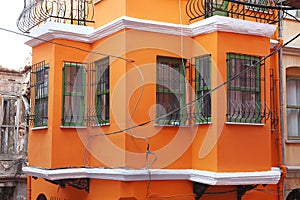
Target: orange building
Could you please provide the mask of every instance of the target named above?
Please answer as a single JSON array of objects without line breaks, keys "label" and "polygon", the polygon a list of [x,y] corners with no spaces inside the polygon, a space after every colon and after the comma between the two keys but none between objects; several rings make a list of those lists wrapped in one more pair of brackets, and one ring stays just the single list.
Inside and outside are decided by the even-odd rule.
[{"label": "orange building", "polygon": [[35,28],[26,44],[32,47],[33,61],[31,83],[31,125],[29,139],[29,166],[22,169],[28,176],[28,199],[38,200],[45,199],[77,200],[108,199],[130,200],[157,199],[239,199],[282,199],[283,181],[280,135],[278,120],[278,63],[277,54],[269,54],[280,45],[277,35],[278,10],[270,1],[258,6],[258,1],[166,0],[109,0],[87,1],[72,0],[59,2],[42,0],[27,3],[18,21],[19,29],[27,32]]}]

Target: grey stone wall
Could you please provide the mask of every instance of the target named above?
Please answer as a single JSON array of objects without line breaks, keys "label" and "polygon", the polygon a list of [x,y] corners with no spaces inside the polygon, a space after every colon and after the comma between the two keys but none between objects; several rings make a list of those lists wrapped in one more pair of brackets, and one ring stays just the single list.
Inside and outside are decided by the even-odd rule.
[{"label": "grey stone wall", "polygon": [[29,79],[29,71],[14,71],[3,68],[0,68],[0,200],[27,200],[27,190],[26,177],[22,172],[22,167],[26,165],[27,159],[27,150],[28,128],[27,116],[28,100],[29,96],[27,88]]}]

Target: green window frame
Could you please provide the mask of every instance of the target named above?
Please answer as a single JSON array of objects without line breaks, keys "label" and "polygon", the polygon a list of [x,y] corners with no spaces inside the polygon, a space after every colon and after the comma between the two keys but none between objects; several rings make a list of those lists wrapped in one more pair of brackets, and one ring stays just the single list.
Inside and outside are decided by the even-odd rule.
[{"label": "green window frame", "polygon": [[110,68],[109,57],[105,57],[95,62],[96,70],[96,79],[97,81],[96,86],[97,84],[95,99],[96,120],[96,124],[94,125],[106,125],[110,123],[110,102],[109,104],[110,98]]},{"label": "green window frame", "polygon": [[33,121],[33,126],[36,127],[41,127],[48,126],[48,92],[49,70],[49,65],[46,65],[44,61],[38,63],[33,65],[31,68],[31,87],[35,90],[30,90],[33,92],[34,100],[32,103],[33,112],[31,112],[31,118]]},{"label": "green window frame", "polygon": [[288,139],[296,140],[300,140],[300,77],[295,77],[289,76],[288,78],[287,76],[286,87],[286,103],[287,125]]},{"label": "green window frame", "polygon": [[85,103],[86,89],[86,64],[82,63],[70,62],[64,62],[63,71],[63,97],[62,126],[85,126]]},{"label": "green window frame", "polygon": [[165,125],[176,126],[185,125],[187,118],[186,108],[184,106],[186,101],[185,97],[186,92],[185,75],[185,64],[186,60],[181,58],[177,58],[161,56],[157,56],[156,73],[156,109],[156,125]]},{"label": "green window frame", "polygon": [[195,113],[196,123],[206,123],[211,121],[211,93],[210,95],[211,87],[211,55],[207,54],[209,55],[204,55],[196,57],[195,60],[195,96],[197,100],[196,103],[196,108]]},{"label": "green window frame", "polygon": [[261,100],[261,63],[259,63],[260,59],[258,56],[254,56],[242,54],[232,53],[227,53],[227,78],[228,82],[227,89],[227,122],[246,123],[261,123],[262,115],[261,111],[262,107]]}]

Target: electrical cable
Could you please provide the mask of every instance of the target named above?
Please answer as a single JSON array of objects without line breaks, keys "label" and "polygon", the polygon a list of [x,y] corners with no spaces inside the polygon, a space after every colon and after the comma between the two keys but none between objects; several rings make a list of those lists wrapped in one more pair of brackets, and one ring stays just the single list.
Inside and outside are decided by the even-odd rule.
[{"label": "electrical cable", "polygon": [[191,106],[194,103],[208,95],[212,94],[211,93],[216,91],[226,85],[230,82],[242,75],[244,73],[251,69],[273,55],[292,42],[300,36],[300,33],[298,33],[298,34],[278,48],[273,51],[269,54],[253,64],[253,65],[242,71],[233,76],[226,81],[220,84],[203,95],[198,97],[186,104],[182,106],[177,108],[170,112],[163,115],[157,117],[151,120],[146,121],[142,123],[120,130],[107,133],[103,134],[95,134],[92,136],[104,136],[118,134],[126,131],[130,129],[138,128],[138,127],[146,125],[155,121],[159,119],[164,118],[179,111],[180,110],[187,107],[187,106]]},{"label": "electrical cable", "polygon": [[[257,65],[258,64],[264,61],[268,58],[273,55],[292,42],[300,36],[300,32],[298,34],[285,43],[280,47],[276,49],[269,54],[258,61],[248,68],[244,70],[233,76],[226,81],[220,84],[203,95],[198,97],[186,104],[170,112],[163,115],[157,117],[151,120],[146,121],[126,128],[119,130],[101,134],[93,134],[90,136],[104,136],[113,135],[121,133],[123,133],[130,130],[130,129],[134,129],[139,127],[144,126],[158,119],[164,118],[179,111],[179,110],[188,107],[186,106],[191,106],[192,104],[208,95],[226,85],[233,80]],[[7,29],[0,27],[0,30],[6,31],[12,33],[27,37],[28,37],[49,43],[70,48],[89,53],[91,53],[104,56],[110,56],[116,58],[121,59],[129,63],[132,63],[133,61],[129,59],[126,59],[122,57],[109,54],[102,53],[88,50],[77,47],[56,42],[50,41],[37,37],[32,36]]]}]

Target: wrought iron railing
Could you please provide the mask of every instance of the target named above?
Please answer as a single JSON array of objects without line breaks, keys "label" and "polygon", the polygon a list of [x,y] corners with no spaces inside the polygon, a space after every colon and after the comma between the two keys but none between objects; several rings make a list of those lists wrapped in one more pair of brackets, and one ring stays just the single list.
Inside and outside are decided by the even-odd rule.
[{"label": "wrought iron railing", "polygon": [[255,21],[263,23],[274,23],[279,21],[279,14],[278,10],[280,9],[279,0],[189,0],[186,5],[186,12],[190,20],[201,19],[210,17],[214,15],[218,15],[227,16],[233,18],[254,20]]},{"label": "wrought iron railing", "polygon": [[17,26],[21,32],[28,32],[35,27],[39,25],[48,21],[52,21],[62,23],[66,23],[80,25],[86,25],[89,23],[93,22],[94,10],[92,0],[28,0],[24,0],[24,8],[17,21]]}]

